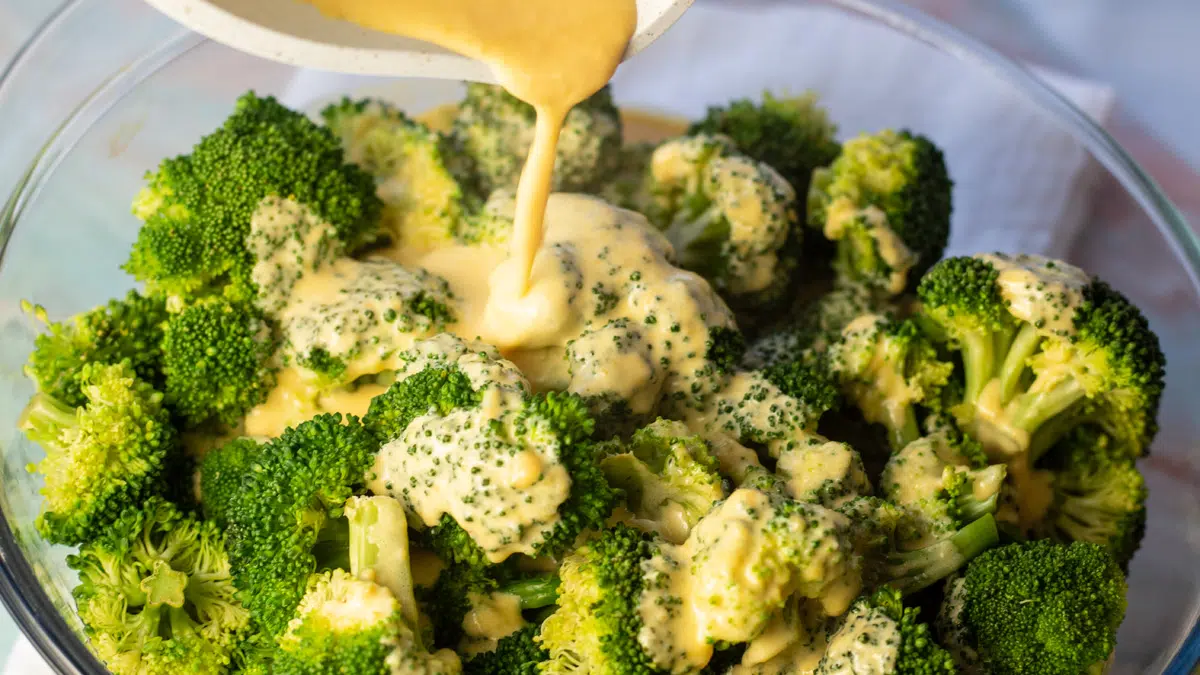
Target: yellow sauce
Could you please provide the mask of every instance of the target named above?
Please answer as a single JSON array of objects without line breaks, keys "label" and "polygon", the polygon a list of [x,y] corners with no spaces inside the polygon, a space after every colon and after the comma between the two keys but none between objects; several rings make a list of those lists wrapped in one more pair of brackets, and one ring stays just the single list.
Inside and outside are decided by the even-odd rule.
[{"label": "yellow sauce", "polygon": [[542,237],[542,223],[549,194],[558,137],[568,111],[578,103],[603,88],[617,68],[636,27],[636,5],[634,0],[577,0],[566,3],[555,0],[525,0],[505,3],[489,0],[307,0],[327,15],[377,30],[413,37],[444,46],[489,65],[503,88],[533,107],[537,115],[534,141],[519,183],[512,246],[512,279],[494,290],[519,298],[524,294]]},{"label": "yellow sauce", "polygon": [[977,256],[992,265],[999,273],[997,283],[1010,313],[1015,317],[1037,328],[1042,334],[1069,338],[1075,331],[1074,323],[1075,311],[1083,301],[1082,291],[1091,281],[1086,272],[1069,264],[1041,256],[1024,254],[1013,256],[1001,254]]},{"label": "yellow sauce", "polygon": [[521,613],[520,598],[515,595],[497,592],[486,595],[475,593],[470,594],[470,610],[465,614],[462,624],[465,638],[459,650],[470,655],[494,650],[500,640],[522,628],[526,623]]}]

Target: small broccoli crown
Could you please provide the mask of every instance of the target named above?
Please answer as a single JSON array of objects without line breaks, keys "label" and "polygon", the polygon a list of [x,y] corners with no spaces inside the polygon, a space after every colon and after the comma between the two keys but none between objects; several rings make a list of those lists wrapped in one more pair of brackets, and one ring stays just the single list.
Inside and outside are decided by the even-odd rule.
[{"label": "small broccoli crown", "polygon": [[472,656],[463,663],[463,675],[537,675],[540,671],[540,666],[549,656],[548,652],[541,647],[537,641],[540,626],[528,625],[500,640],[494,650]]},{"label": "small broccoli crown", "polygon": [[386,588],[371,581],[356,579],[342,569],[320,574],[309,580],[307,590],[285,632],[278,640],[278,648],[272,670],[276,675],[317,675],[325,673],[339,673],[347,675],[385,675],[392,672],[387,663],[389,655],[403,633],[412,633],[403,623],[399,603]]},{"label": "small broccoli crown", "polygon": [[257,625],[270,634],[281,634],[304,593],[308,576],[315,571],[348,567],[347,525],[342,512],[344,502],[364,480],[373,463],[379,443],[353,416],[323,413],[283,433],[259,449],[254,470],[243,479],[242,487],[251,498],[237,500],[225,506],[223,514],[227,521],[235,583],[242,592]]},{"label": "small broccoli crown", "polygon": [[899,643],[896,647],[897,656],[893,672],[897,675],[932,675],[936,673],[951,675],[957,672],[954,662],[949,653],[937,644],[927,624],[919,620],[919,609],[915,607],[905,607],[899,590],[884,588],[871,595],[868,601],[871,606],[879,610],[898,625]]},{"label": "small broccoli crown", "polygon": [[326,124],[341,141],[349,161],[362,167],[376,179],[383,202],[383,227],[404,246],[420,249],[429,249],[457,242],[470,244],[473,239],[463,228],[466,214],[477,207],[478,197],[464,192],[455,175],[462,160],[447,139],[384,101],[369,99],[344,99],[327,107],[320,113]]},{"label": "small broccoli crown", "polygon": [[427,368],[394,383],[382,394],[372,399],[367,415],[363,419],[363,424],[383,443],[399,438],[414,419],[433,411],[441,415],[458,408],[472,408],[479,405],[480,394],[472,388],[470,379],[458,369],[451,367],[434,366]]},{"label": "small broccoli crown", "polygon": [[[474,181],[480,194],[488,194],[499,188],[515,188],[526,157],[533,141],[534,109],[496,85],[468,84],[466,98],[460,103],[451,134],[454,144],[470,157],[474,166]],[[616,171],[620,158],[622,127],[619,113],[612,99],[610,88],[606,86],[571,110],[568,114],[559,137],[552,187],[556,192],[590,192],[601,187]]]},{"label": "small broccoli crown", "polygon": [[270,97],[259,97],[251,92],[240,97],[232,114],[219,129],[203,138],[190,153],[163,161],[135,202],[134,213],[145,221],[125,270],[154,287],[186,298],[211,285],[224,286],[235,298],[250,299],[256,286],[250,277],[254,259],[246,244],[252,218],[264,197],[290,198],[307,207],[336,229],[338,238],[348,251],[375,240],[381,207],[371,175],[345,162],[343,152],[332,133],[300,113],[289,110]]},{"label": "small broccoli crown", "polygon": [[559,507],[559,522],[536,547],[537,555],[557,558],[571,548],[580,534],[588,530],[597,529],[607,520],[619,496],[619,492],[610,486],[598,464],[593,440],[594,424],[585,401],[578,396],[553,392],[536,394],[527,401],[517,421],[517,434],[532,432],[534,425],[541,425],[555,436],[560,448],[559,458],[571,478],[570,494]]},{"label": "small broccoli crown", "polygon": [[163,364],[167,405],[191,427],[213,420],[235,427],[249,409],[263,401],[274,382],[274,374],[267,362],[273,350],[269,327],[255,308],[248,303],[231,302],[218,298],[210,298],[189,306],[167,322],[163,338]]},{"label": "small broccoli crown", "polygon": [[651,158],[648,177],[654,204],[647,215],[671,241],[679,265],[703,276],[734,305],[749,308],[769,306],[783,300],[795,262],[788,245],[798,243],[799,232],[794,189],[773,168],[738,152],[727,137],[703,135],[678,138],[658,145]]},{"label": "small broccoli crown", "polygon": [[114,365],[87,363],[81,368],[78,380],[86,404],[76,409],[41,393],[34,395],[17,423],[30,440],[42,446],[47,457],[31,469],[43,475],[45,483],[41,491],[46,501],[36,523],[39,532],[51,542],[70,545],[85,543],[107,530],[125,509],[162,490],[166,463],[177,447],[177,434],[162,403],[163,396],[135,375],[131,364],[127,361]]},{"label": "small broccoli crown", "polygon": [[1105,547],[1123,567],[1127,566],[1138,548],[1145,531],[1147,489],[1145,480],[1132,459],[1125,455],[1109,437],[1090,428],[1080,428],[1058,444],[1042,461],[1039,466],[1053,472],[1053,501],[1043,521],[1035,526],[1035,534],[1062,542],[1085,541]]},{"label": "small broccoli crown", "polygon": [[224,527],[227,521],[225,514],[228,509],[236,509],[239,501],[251,495],[244,487],[257,469],[259,455],[262,451],[262,446],[257,440],[250,438],[237,438],[205,454],[200,464],[200,498],[205,516]]},{"label": "small broccoli crown", "polygon": [[840,409],[842,398],[836,380],[827,362],[822,359],[807,360],[801,354],[790,358],[780,358],[762,370],[764,377],[784,394],[801,403],[808,412],[813,425],[825,412]]},{"label": "small broccoli crown", "polygon": [[688,128],[688,134],[721,134],[730,138],[740,151],[772,167],[788,180],[797,194],[806,194],[813,170],[834,161],[840,151],[835,137],[836,127],[829,119],[825,110],[818,105],[817,96],[811,93],[796,97],[777,97],[765,91],[761,102],[744,99],[735,100],[722,107],[709,107],[704,118]]},{"label": "small broccoli crown", "polygon": [[644,584],[642,563],[654,555],[657,548],[651,536],[631,527],[618,524],[602,532],[595,538],[566,557],[560,570],[561,586],[557,610],[543,622],[538,640],[550,656],[540,669],[548,675],[566,675],[586,672],[596,675],[654,675],[662,673],[639,643],[638,637],[642,624],[638,607]]},{"label": "small broccoli crown", "polygon": [[716,367],[719,372],[730,372],[736,369],[738,365],[742,360],[746,350],[746,344],[743,334],[735,328],[719,326],[709,327],[709,334],[706,346],[706,359]]},{"label": "small broccoli crown", "polygon": [[836,270],[842,278],[859,280],[898,295],[941,257],[949,236],[952,186],[941,151],[928,138],[905,131],[889,131],[865,134],[845,143],[838,158],[826,169],[820,169],[814,175],[808,195],[808,224],[838,243]]},{"label": "small broccoli crown", "polygon": [[918,410],[937,401],[941,389],[948,381],[953,369],[953,364],[941,360],[935,346],[927,340],[914,321],[891,319],[872,314],[865,314],[850,322],[842,332],[841,337],[829,347],[826,355],[846,397],[855,404],[868,422],[882,424],[888,432],[889,442],[895,452],[920,437]]},{"label": "small broccoli crown", "polygon": [[[47,332],[36,337],[26,370],[42,392],[69,406],[79,406],[85,403],[79,380],[81,369],[87,363],[113,364],[128,360],[139,378],[157,387],[162,384],[160,343],[162,339],[162,325],[167,316],[164,298],[156,296],[146,296],[132,289],[125,296],[60,322],[47,323]],[[35,306],[34,315],[44,319],[44,310]]]},{"label": "small broccoli crown", "polygon": [[1000,547],[980,555],[966,569],[962,620],[974,640],[974,646],[988,672],[1003,675],[1022,673],[1038,675],[1078,675],[1106,661],[1114,648],[1116,632],[1124,616],[1126,583],[1117,562],[1100,546],[1079,541],[1066,546],[1043,540]]},{"label": "small broccoli crown", "polygon": [[222,534],[213,523],[198,521],[179,512],[172,504],[154,497],[141,505],[129,507],[104,534],[68,557],[68,565],[79,573],[81,584],[72,591],[93,652],[117,675],[174,675],[182,670],[207,675],[219,675],[228,671],[232,655],[249,623],[249,612],[236,600]]},{"label": "small broccoli crown", "polygon": [[625,503],[636,519],[634,524],[659,534],[672,543],[682,544],[690,530],[715,504],[727,495],[716,457],[703,437],[691,434],[686,424],[660,419],[636,431],[627,444],[615,444],[618,451],[605,457],[601,462],[601,467],[610,484],[623,492]]}]

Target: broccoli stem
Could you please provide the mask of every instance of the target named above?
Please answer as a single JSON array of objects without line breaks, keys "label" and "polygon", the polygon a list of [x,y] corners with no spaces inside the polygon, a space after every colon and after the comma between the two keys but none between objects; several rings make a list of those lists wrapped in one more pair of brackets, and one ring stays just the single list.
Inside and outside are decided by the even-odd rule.
[{"label": "broccoli stem", "polygon": [[1077,379],[1071,378],[1046,387],[1044,381],[1048,376],[1041,374],[1026,393],[1020,395],[1009,404],[1012,424],[1032,434],[1037,431],[1042,424],[1058,416],[1085,397],[1086,391]]},{"label": "broccoli stem", "polygon": [[60,447],[59,437],[63,429],[75,426],[78,423],[76,409],[66,405],[52,397],[43,393],[38,393],[33,396],[23,411],[18,422],[19,428],[24,431],[30,440],[50,450]]},{"label": "broccoli stem", "polygon": [[1033,355],[1041,344],[1042,338],[1037,329],[1030,324],[1024,324],[1010,347],[1000,370],[1001,402],[1008,403],[1016,393],[1021,377],[1025,370],[1028,359]]},{"label": "broccoli stem", "polygon": [[946,538],[926,547],[910,552],[892,552],[888,557],[889,584],[907,595],[922,589],[947,576],[984,551],[998,543],[999,535],[994,516],[986,514]]},{"label": "broccoli stem", "polygon": [[521,610],[537,609],[553,605],[557,602],[560,581],[557,575],[546,575],[517,581],[501,587],[500,592],[517,596],[520,600]]},{"label": "broccoli stem", "polygon": [[994,494],[990,497],[983,500],[977,499],[971,495],[967,495],[961,498],[958,502],[958,513],[962,522],[970,523],[994,512],[998,501],[998,494]]},{"label": "broccoli stem", "polygon": [[963,337],[961,341],[965,375],[965,390],[963,400],[972,407],[976,405],[986,385],[992,378],[994,371],[995,340],[992,335],[984,333],[972,333]]},{"label": "broccoli stem", "polygon": [[888,429],[890,443],[893,449],[901,449],[921,437],[914,408],[911,404],[902,406],[888,406],[888,415],[889,419],[886,425]]}]

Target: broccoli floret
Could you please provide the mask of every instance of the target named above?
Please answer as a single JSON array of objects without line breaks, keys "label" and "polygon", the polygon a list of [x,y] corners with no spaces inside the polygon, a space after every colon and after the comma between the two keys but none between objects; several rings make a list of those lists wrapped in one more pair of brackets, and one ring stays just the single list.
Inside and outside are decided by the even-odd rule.
[{"label": "broccoli floret", "polygon": [[225,510],[232,507],[242,499],[255,497],[246,492],[246,484],[258,469],[258,459],[264,445],[254,438],[243,437],[232,440],[206,453],[200,463],[200,499],[205,517],[217,523],[222,527],[226,526]]},{"label": "broccoli floret", "polygon": [[420,593],[423,610],[431,621],[435,645],[453,648],[458,646],[465,635],[464,620],[472,609],[480,600],[496,594],[516,595],[521,611],[544,608],[556,603],[559,581],[556,575],[529,575],[518,572],[512,564],[505,564],[484,568],[468,565],[451,563],[441,570],[435,583]]},{"label": "broccoli floret", "polygon": [[1053,499],[1043,520],[1033,526],[1034,535],[1063,542],[1086,541],[1106,547],[1122,566],[1127,566],[1139,546],[1145,530],[1147,489],[1144,478],[1132,459],[1122,453],[1108,436],[1089,428],[1080,428],[1060,442],[1040,463],[1039,467],[1052,473]]},{"label": "broccoli floret", "polygon": [[613,175],[596,194],[612,204],[644,214],[652,210],[652,198],[648,174],[651,158],[656,147],[653,143],[642,142],[623,145],[620,149],[617,167]]},{"label": "broccoli floret", "polygon": [[957,530],[979,518],[995,512],[1006,471],[1004,465],[973,465],[968,457],[977,457],[974,441],[948,431],[917,439],[892,456],[883,470],[880,485],[882,495],[901,508],[904,514],[896,536],[901,549],[918,549],[954,534]]},{"label": "broccoli floret", "polygon": [[611,485],[623,491],[625,504],[634,516],[633,524],[658,534],[674,544],[683,543],[692,527],[716,504],[727,496],[718,467],[718,463],[706,441],[699,436],[693,435],[683,423],[660,419],[634,433],[628,443],[618,443],[618,451],[605,457],[600,466]]},{"label": "broccoli floret", "polygon": [[750,309],[773,306],[784,297],[796,261],[787,248],[800,240],[794,192],[790,184],[772,168],[738,152],[726,136],[701,135],[680,138],[657,146],[650,161],[649,174],[654,205],[648,216],[665,233],[673,245],[679,265],[704,276],[735,307]]},{"label": "broccoli floret", "polygon": [[312,577],[292,621],[278,642],[278,651],[271,671],[277,675],[315,675],[329,673],[348,675],[388,675],[394,671],[424,675],[456,675],[462,671],[458,656],[447,649],[430,654],[424,647],[410,624],[405,621],[400,603],[387,588],[367,579],[357,578],[340,569]]},{"label": "broccoli floret", "polygon": [[[533,108],[497,86],[473,83],[467,85],[467,97],[460,103],[451,134],[454,144],[473,159],[476,186],[480,194],[489,194],[497,188],[515,188],[533,140],[535,116]],[[600,188],[616,172],[620,158],[622,124],[610,90],[607,86],[570,110],[558,140],[552,188],[555,192],[591,192]]]},{"label": "broccoli floret", "polygon": [[367,99],[353,100],[346,98],[325,108],[321,114],[326,124],[340,139],[349,161],[362,167],[376,178],[378,193],[383,202],[383,226],[402,246],[427,250],[455,243],[472,243],[478,239],[475,232],[465,229],[466,215],[478,207],[478,196],[464,192],[455,175],[461,162],[449,140],[384,101]]},{"label": "broccoli floret", "polygon": [[[994,515],[987,513],[952,533],[917,548],[899,548],[893,543],[889,550],[877,560],[868,560],[866,564],[874,568],[863,573],[871,578],[878,579],[899,590],[907,595],[925,588],[950,575],[999,542],[999,533]],[[898,529],[903,528],[907,521],[902,511],[896,525]]]},{"label": "broccoli floret", "polygon": [[808,195],[807,224],[837,244],[833,266],[838,277],[867,284],[883,292],[895,295],[904,291],[931,265],[941,257],[949,236],[952,184],[941,152],[927,137],[889,130],[860,136],[845,143],[838,157],[827,167],[814,172]]},{"label": "broccoli floret", "polygon": [[235,427],[250,408],[264,401],[274,382],[274,372],[269,362],[274,346],[269,325],[254,306],[245,302],[231,302],[215,296],[189,306],[166,322],[162,344],[166,403],[190,428],[212,420]]},{"label": "broccoli floret", "polygon": [[537,642],[550,654],[540,671],[548,675],[573,675],[579,673],[598,675],[659,675],[670,671],[656,666],[638,639],[643,626],[638,604],[646,587],[642,565],[658,552],[659,548],[652,536],[629,526],[617,524],[565,557],[560,572],[561,583],[557,610],[543,622]]},{"label": "broccoli floret", "polygon": [[[444,335],[420,342],[402,356],[396,382],[372,403],[365,422],[384,443],[380,464],[385,471],[375,479],[373,489],[396,496],[430,528],[430,544],[444,559],[475,565],[497,564],[515,553],[554,557],[566,551],[582,531],[599,526],[609,515],[618,494],[607,483],[597,464],[593,439],[594,423],[582,398],[558,392],[530,395],[527,382],[512,363],[502,360],[492,348]],[[519,499],[528,505],[514,519],[509,512],[512,501]]]},{"label": "broccoli floret", "polygon": [[890,319],[876,314],[865,314],[850,322],[842,331],[841,338],[830,345],[826,354],[832,370],[840,383],[843,394],[860,410],[867,421],[885,426],[893,451],[898,451],[919,438],[918,408],[935,399],[953,372],[953,364],[940,359],[936,348],[922,333],[914,321]]},{"label": "broccoli floret", "polygon": [[549,655],[536,641],[540,629],[538,625],[529,625],[501,639],[494,650],[473,655],[463,663],[463,675],[537,675],[540,671],[541,664],[547,660]]},{"label": "broccoli floret", "polygon": [[49,322],[42,307],[25,305],[36,317],[47,325],[47,332],[37,336],[25,373],[36,382],[39,391],[69,406],[82,406],[86,401],[80,386],[80,372],[86,363],[114,364],[128,360],[139,378],[157,387],[162,385],[161,358],[162,323],[167,319],[165,300],[158,296],[146,296],[132,289],[124,296],[60,322]]},{"label": "broccoli floret", "polygon": [[963,395],[950,409],[964,429],[977,436],[994,459],[1012,460],[1026,454],[1031,464],[1072,428],[1097,425],[1131,458],[1144,454],[1156,430],[1155,419],[1162,391],[1165,360],[1156,336],[1141,313],[1129,300],[1105,283],[1066,263],[1037,256],[990,256],[952,258],[938,264],[922,279],[918,291],[923,305],[919,319],[931,328],[927,331],[961,356]]},{"label": "broccoli floret", "polygon": [[249,613],[236,599],[223,537],[215,524],[180,513],[172,504],[153,497],[141,505],[128,507],[103,535],[82,547],[79,554],[68,556],[68,565],[79,573],[80,583],[72,592],[92,650],[111,671],[120,675],[176,675],[181,672],[216,675],[228,672],[231,656],[249,624]]},{"label": "broccoli floret", "polygon": [[1075,675],[1102,671],[1115,646],[1116,634],[1126,611],[1126,581],[1116,560],[1103,547],[1082,541],[1064,545],[1044,540],[1003,546],[984,553],[969,564],[965,574],[949,583],[946,598],[937,621],[938,632],[963,671],[996,675]]},{"label": "broccoli floret", "polygon": [[722,107],[710,107],[703,119],[693,124],[688,130],[689,134],[721,134],[729,137],[740,151],[778,171],[792,186],[797,195],[806,195],[813,170],[835,161],[840,148],[835,138],[836,128],[818,103],[816,94],[810,93],[795,97],[778,97],[764,91],[761,103],[746,99],[735,100]]},{"label": "broccoli floret", "polygon": [[280,319],[281,354],[285,362],[297,364],[308,371],[309,377],[324,387],[345,386],[366,375],[375,375],[394,368],[397,356],[415,340],[440,333],[457,318],[451,307],[453,295],[445,279],[419,268],[411,269],[385,259],[354,260],[347,258],[334,262],[330,268],[331,288],[326,292],[293,300]]},{"label": "broccoli floret", "polygon": [[847,501],[872,493],[872,487],[866,474],[862,459],[858,452],[847,444],[828,440],[814,433],[806,442],[796,443],[781,451],[777,459],[776,472],[786,485],[787,492],[795,500],[835,508]]},{"label": "broccoli floret", "polygon": [[[297,247],[306,254],[333,257],[342,250],[351,252],[377,238],[381,207],[371,175],[346,161],[335,136],[300,113],[289,110],[270,97],[257,97],[252,91],[239,98],[233,113],[218,130],[203,138],[190,153],[162,161],[157,171],[147,175],[148,183],[134,202],[134,213],[145,221],[125,269],[152,288],[188,301],[210,288],[221,288],[234,299],[245,300],[289,291],[275,285],[295,278],[255,277],[255,266],[282,247],[285,253]],[[296,212],[264,228],[263,249],[257,251],[251,236],[256,220],[272,220],[281,202],[288,202]],[[265,200],[271,200],[271,208],[259,210]],[[261,286],[269,278],[270,288]]]},{"label": "broccoli floret", "polygon": [[177,451],[177,433],[163,404],[163,395],[137,377],[128,360],[115,365],[92,363],[83,365],[77,379],[86,404],[76,409],[43,393],[35,394],[21,415],[18,425],[30,440],[42,446],[47,456],[31,470],[41,474],[46,482],[41,490],[45,503],[36,523],[38,531],[50,542],[73,545],[89,542],[108,530],[124,510],[162,492],[167,462]]},{"label": "broccoli floret", "polygon": [[215,508],[226,518],[234,580],[257,625],[272,636],[282,633],[303,595],[311,572],[350,567],[350,545],[353,524],[342,517],[345,502],[364,481],[378,448],[378,442],[354,417],[323,413],[287,431],[258,449],[253,470],[242,479],[241,486],[247,497],[223,502]]},{"label": "broccoli floret", "polygon": [[[919,608],[904,606],[900,592],[894,589],[883,589],[861,599],[855,604],[829,639],[829,645],[816,670],[817,675],[848,672],[905,675],[954,675],[957,671],[951,655],[936,643],[928,624],[919,621]],[[876,650],[866,671],[859,671],[861,644],[872,645]]]}]

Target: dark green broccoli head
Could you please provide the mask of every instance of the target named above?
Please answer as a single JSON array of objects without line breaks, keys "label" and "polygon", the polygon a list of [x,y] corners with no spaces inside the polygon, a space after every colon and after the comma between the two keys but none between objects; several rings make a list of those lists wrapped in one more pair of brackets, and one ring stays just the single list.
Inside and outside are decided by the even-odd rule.
[{"label": "dark green broccoli head", "polygon": [[948,403],[950,411],[964,428],[988,440],[985,448],[992,457],[1008,457],[1027,452],[1035,460],[1063,436],[1079,426],[1097,426],[1131,457],[1144,454],[1157,428],[1155,420],[1163,386],[1164,355],[1144,316],[1128,299],[1103,282],[1066,263],[1037,256],[996,255],[949,259],[933,267],[917,289],[923,305],[918,319],[932,337],[959,354],[962,366],[962,400]]},{"label": "dark green broccoli head", "polygon": [[[87,363],[115,364],[127,359],[139,378],[159,388],[162,384],[161,355],[162,325],[168,317],[163,297],[143,295],[134,289],[124,296],[60,322],[47,323],[47,332],[36,337],[26,372],[37,384],[38,390],[70,406],[79,406],[85,403],[79,380],[81,369]],[[45,312],[39,307],[33,307],[34,315],[45,321]]]},{"label": "dark green broccoli head", "polygon": [[165,466],[177,453],[177,433],[163,404],[163,395],[135,376],[132,365],[127,361],[112,365],[89,363],[81,368],[78,381],[85,402],[82,407],[69,406],[42,393],[36,394],[26,407],[18,424],[30,440],[43,447],[47,456],[31,469],[43,475],[45,483],[41,492],[46,501],[36,523],[40,533],[51,542],[72,545],[85,543],[105,532],[126,509],[163,490]]},{"label": "dark green broccoli head", "polygon": [[227,522],[234,579],[259,628],[275,636],[283,632],[305,590],[309,575],[316,571],[349,567],[348,524],[343,516],[343,503],[362,485],[374,461],[378,443],[356,418],[324,413],[288,430],[259,449],[254,468],[240,483],[248,498],[226,501],[217,506]]},{"label": "dark green broccoli head", "polygon": [[806,195],[813,170],[831,163],[838,156],[839,146],[835,139],[836,127],[828,118],[826,111],[818,105],[816,94],[811,93],[796,97],[777,97],[765,91],[760,102],[744,99],[734,100],[725,106],[709,107],[704,118],[687,129],[689,134],[721,134],[730,138],[740,151],[772,167],[788,180],[798,195]]},{"label": "dark green broccoli head", "polygon": [[[467,84],[467,95],[460,104],[451,135],[456,148],[470,157],[474,166],[474,186],[478,194],[486,195],[499,188],[515,188],[533,139],[535,115],[532,107],[516,98],[497,85]],[[619,165],[622,127],[619,114],[607,85],[571,110],[559,135],[552,189],[561,192],[588,192],[600,189],[615,173]]]},{"label": "dark green broccoli head", "polygon": [[791,358],[781,358],[767,366],[762,371],[767,380],[780,389],[782,393],[801,403],[809,413],[813,425],[826,412],[839,409],[841,405],[841,394],[838,388],[836,379],[827,361],[820,358],[808,360],[800,353]]},{"label": "dark green broccoli head", "polygon": [[480,395],[472,387],[469,378],[456,368],[447,366],[426,368],[394,383],[382,394],[372,399],[367,415],[363,419],[363,424],[383,443],[399,438],[414,419],[433,411],[441,415],[460,408],[472,408],[480,404]]},{"label": "dark green broccoli head", "polygon": [[485,652],[469,657],[463,664],[463,675],[537,675],[540,671],[540,664],[548,659],[548,652],[541,647],[537,640],[539,633],[539,625],[528,625],[500,640],[493,651]]},{"label": "dark green broccoli head", "polygon": [[176,675],[183,671],[205,675],[218,675],[227,672],[231,658],[249,624],[249,612],[236,600],[223,535],[214,523],[195,520],[159,498],[150,498],[146,503],[128,507],[102,536],[81,548],[79,553],[68,557],[68,565],[79,573],[80,583],[72,592],[92,650],[117,675]]},{"label": "dark green broccoli head", "polygon": [[706,359],[717,368],[718,372],[731,372],[737,368],[744,356],[746,349],[746,343],[743,335],[737,328],[716,326],[709,329],[709,336],[706,345]]},{"label": "dark green broccoli head", "polygon": [[254,479],[253,475],[258,469],[258,460],[264,446],[257,440],[250,438],[238,438],[206,453],[200,463],[200,498],[205,516],[224,527],[226,523],[225,511],[235,507],[241,499],[252,498],[253,494],[246,492],[246,484]]},{"label": "dark green broccoli head", "polygon": [[1053,473],[1052,489],[1054,497],[1043,521],[1035,525],[1035,534],[1065,543],[1076,541],[1090,542],[1107,548],[1123,567],[1127,567],[1138,548],[1145,531],[1147,487],[1143,476],[1132,459],[1125,455],[1108,436],[1090,428],[1079,428],[1061,441],[1044,457],[1038,466]]},{"label": "dark green broccoli head", "polygon": [[203,300],[186,308],[167,322],[162,341],[166,400],[171,409],[189,426],[197,426],[211,420],[235,427],[250,408],[264,401],[274,382],[274,374],[268,361],[274,349],[270,328],[257,309],[248,303],[228,301],[215,297]]},{"label": "dark green broccoli head", "polygon": [[332,133],[301,114],[283,107],[272,97],[258,97],[252,91],[240,97],[232,114],[219,129],[203,138],[189,154],[164,160],[156,171],[147,175],[148,184],[134,203],[134,213],[145,221],[125,268],[138,279],[168,293],[188,298],[209,287],[224,287],[235,298],[250,299],[260,290],[250,276],[256,259],[247,244],[252,218],[265,197],[287,198],[310,209],[322,221],[332,226],[342,247],[351,251],[377,238],[381,203],[375,195],[375,183],[368,173],[345,162],[343,151]]},{"label": "dark green broccoli head", "polygon": [[845,143],[838,158],[827,168],[815,171],[808,195],[808,224],[838,245],[833,267],[841,279],[865,283],[895,295],[901,293],[941,257],[949,236],[952,182],[949,178],[942,153],[928,138],[905,131],[864,134]]},{"label": "dark green broccoli head", "polygon": [[657,547],[650,535],[625,525],[615,525],[565,558],[559,574],[562,581],[557,610],[543,622],[538,642],[550,655],[540,671],[549,675],[565,675],[584,672],[600,675],[653,675],[665,672],[657,668],[637,640],[642,624],[638,606],[644,587],[642,564],[656,553]]},{"label": "dark green broccoli head", "polygon": [[959,618],[972,645],[985,669],[993,674],[1074,675],[1087,672],[1106,661],[1113,651],[1117,631],[1126,610],[1126,582],[1117,562],[1103,547],[1079,541],[1066,546],[1043,540],[1000,547],[982,554],[969,565],[963,579],[962,606]]}]

